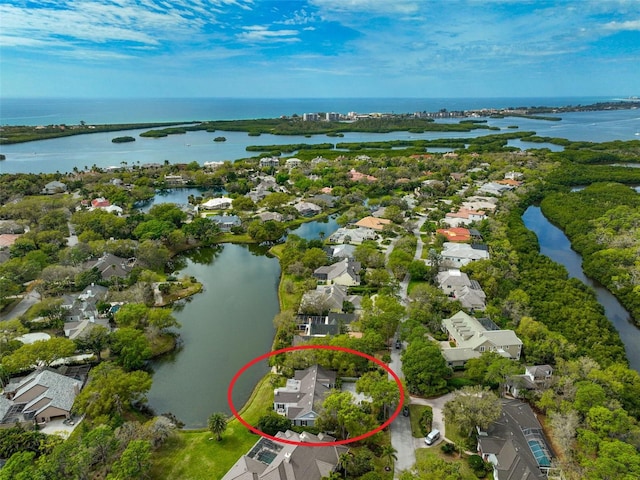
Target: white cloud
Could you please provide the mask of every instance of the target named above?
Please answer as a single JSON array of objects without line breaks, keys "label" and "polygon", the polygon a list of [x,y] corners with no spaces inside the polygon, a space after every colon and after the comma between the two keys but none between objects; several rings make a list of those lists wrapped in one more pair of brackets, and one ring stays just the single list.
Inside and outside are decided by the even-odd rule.
[{"label": "white cloud", "polygon": [[300,40],[296,36],[300,33],[296,30],[287,29],[279,30],[270,30],[265,26],[256,25],[252,26],[248,26],[242,27],[245,31],[237,35],[237,38],[242,41],[253,43],[270,42],[296,42]]},{"label": "white cloud", "polygon": [[404,14],[406,15],[415,13],[421,10],[421,3],[423,6],[425,2],[421,2],[416,0],[310,0],[310,3],[322,9],[324,13],[331,12],[353,12],[383,14]]},{"label": "white cloud", "polygon": [[274,23],[288,25],[306,25],[318,21],[319,19],[316,15],[308,13],[306,10],[302,9],[301,10],[294,12],[292,16],[282,21]]},{"label": "white cloud", "polygon": [[613,21],[608,23],[604,26],[606,30],[617,31],[640,31],[640,20],[629,20],[631,21],[617,22]]}]

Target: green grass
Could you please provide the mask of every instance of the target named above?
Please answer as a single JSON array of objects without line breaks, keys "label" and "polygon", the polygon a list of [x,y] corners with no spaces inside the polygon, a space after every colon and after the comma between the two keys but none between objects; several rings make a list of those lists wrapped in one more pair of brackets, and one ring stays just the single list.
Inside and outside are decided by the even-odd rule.
[{"label": "green grass", "polygon": [[418,438],[424,437],[424,435],[422,434],[419,422],[422,415],[425,410],[431,410],[431,406],[426,406],[420,405],[413,404],[409,405],[410,413],[410,419],[412,434],[413,437]]},{"label": "green grass", "polygon": [[[153,454],[151,475],[152,479],[178,478],[183,480],[218,479],[222,477],[242,455],[248,452],[251,447],[259,438],[234,418],[230,421],[221,441],[210,440],[213,436],[209,430],[184,430],[180,431],[162,447]],[[240,412],[241,416],[250,424],[255,424],[262,415],[271,407],[273,400],[273,388],[270,381],[271,376],[267,375],[256,387],[246,405]]]},{"label": "green grass", "polygon": [[460,471],[459,469],[460,476],[455,478],[459,478],[462,480],[477,480],[477,477],[469,466],[465,456],[460,458],[458,453],[456,453],[449,455],[443,453],[438,446],[435,448],[421,448],[416,450],[416,464],[425,459],[436,457],[449,463],[457,463],[460,467]]}]

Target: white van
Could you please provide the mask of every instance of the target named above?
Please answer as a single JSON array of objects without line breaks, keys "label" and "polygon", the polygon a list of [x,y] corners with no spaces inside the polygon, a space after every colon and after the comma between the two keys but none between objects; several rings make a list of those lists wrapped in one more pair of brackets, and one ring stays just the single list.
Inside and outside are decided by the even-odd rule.
[{"label": "white van", "polygon": [[428,445],[432,445],[435,441],[439,439],[440,435],[440,434],[439,430],[435,429],[433,429],[425,438],[425,443]]}]

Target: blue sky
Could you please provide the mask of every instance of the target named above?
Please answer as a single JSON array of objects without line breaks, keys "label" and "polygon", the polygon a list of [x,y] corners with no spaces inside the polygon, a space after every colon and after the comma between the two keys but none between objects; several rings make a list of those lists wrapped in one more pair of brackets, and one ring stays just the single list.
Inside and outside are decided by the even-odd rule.
[{"label": "blue sky", "polygon": [[640,0],[497,1],[493,0],[8,0],[0,3],[0,94],[5,97],[472,97],[640,95]]}]

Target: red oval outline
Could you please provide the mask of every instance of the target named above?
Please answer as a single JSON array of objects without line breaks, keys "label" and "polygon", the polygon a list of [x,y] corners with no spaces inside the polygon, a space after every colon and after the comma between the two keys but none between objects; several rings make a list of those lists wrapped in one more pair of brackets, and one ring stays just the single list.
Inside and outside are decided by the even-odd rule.
[{"label": "red oval outline", "polygon": [[[401,381],[397,374],[385,363],[369,355],[359,351],[343,347],[324,345],[302,345],[298,346],[292,346],[269,352],[252,360],[242,367],[234,376],[229,385],[227,393],[227,401],[235,418],[252,432],[261,436],[277,442],[299,446],[320,447],[349,444],[369,437],[381,431],[392,423],[399,414],[402,408],[404,402],[405,394]],[[240,415],[233,404],[232,397],[233,387],[240,376],[249,368],[259,362],[272,356],[282,353],[301,350],[309,350],[311,349],[322,349],[340,351],[353,354],[364,358],[377,364],[390,374],[398,386],[400,394],[398,406],[387,421],[375,429],[356,437],[332,442],[298,442],[266,434],[248,423]]]}]

